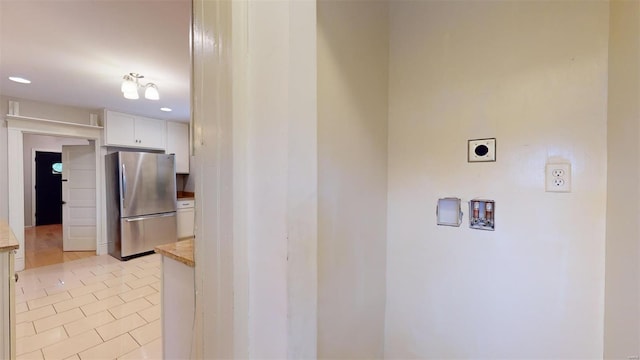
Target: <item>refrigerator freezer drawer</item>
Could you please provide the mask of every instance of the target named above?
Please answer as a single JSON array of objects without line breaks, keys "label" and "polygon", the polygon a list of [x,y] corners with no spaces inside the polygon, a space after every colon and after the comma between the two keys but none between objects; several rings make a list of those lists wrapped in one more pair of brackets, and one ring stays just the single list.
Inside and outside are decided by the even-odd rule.
[{"label": "refrigerator freezer drawer", "polygon": [[175,212],[160,214],[126,218],[121,218],[121,240],[120,259],[127,258],[134,255],[151,251],[157,246],[177,241],[177,221]]}]

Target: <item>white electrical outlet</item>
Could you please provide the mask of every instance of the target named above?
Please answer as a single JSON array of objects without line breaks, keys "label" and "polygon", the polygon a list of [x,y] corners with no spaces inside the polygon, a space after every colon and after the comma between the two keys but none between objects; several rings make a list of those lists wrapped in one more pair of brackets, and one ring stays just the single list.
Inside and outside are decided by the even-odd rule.
[{"label": "white electrical outlet", "polygon": [[571,192],[571,163],[557,163],[555,164],[547,164],[545,174],[545,181],[546,183],[545,188],[547,192]]}]

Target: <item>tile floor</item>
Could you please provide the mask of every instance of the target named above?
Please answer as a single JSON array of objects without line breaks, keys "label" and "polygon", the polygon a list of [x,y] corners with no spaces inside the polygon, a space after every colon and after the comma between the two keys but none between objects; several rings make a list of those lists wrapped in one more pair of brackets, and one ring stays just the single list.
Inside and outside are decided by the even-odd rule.
[{"label": "tile floor", "polygon": [[158,253],[122,262],[108,255],[96,256],[48,266],[29,269],[19,273],[19,280],[16,286],[16,327],[17,333],[16,350],[17,360],[26,359],[162,359],[160,291],[161,258]]}]

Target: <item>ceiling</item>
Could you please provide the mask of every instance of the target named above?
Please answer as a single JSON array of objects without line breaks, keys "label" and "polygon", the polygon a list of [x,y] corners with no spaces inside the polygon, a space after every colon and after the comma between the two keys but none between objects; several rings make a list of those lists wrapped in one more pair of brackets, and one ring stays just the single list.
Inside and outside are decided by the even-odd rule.
[{"label": "ceiling", "polygon": [[[17,98],[92,109],[105,108],[143,116],[168,120],[188,121],[190,114],[190,57],[189,38],[191,7],[191,0],[0,0],[0,94]],[[128,100],[123,97],[120,88],[123,76],[132,71],[145,76],[141,83],[153,82],[159,87],[160,101],[146,100],[141,91],[139,100]],[[8,76],[20,76],[33,81],[27,85],[8,80]],[[159,111],[161,107],[170,107],[172,112]]]}]

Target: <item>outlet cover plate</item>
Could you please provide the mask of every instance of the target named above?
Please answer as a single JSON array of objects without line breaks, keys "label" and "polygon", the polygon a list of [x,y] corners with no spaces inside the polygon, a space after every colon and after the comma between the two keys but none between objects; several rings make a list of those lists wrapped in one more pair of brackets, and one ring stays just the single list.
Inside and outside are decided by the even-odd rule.
[{"label": "outlet cover plate", "polygon": [[496,162],[496,138],[488,138],[486,139],[478,139],[468,140],[468,162]]},{"label": "outlet cover plate", "polygon": [[546,164],[545,171],[545,190],[548,192],[571,192],[571,163],[552,163],[550,164]]}]

